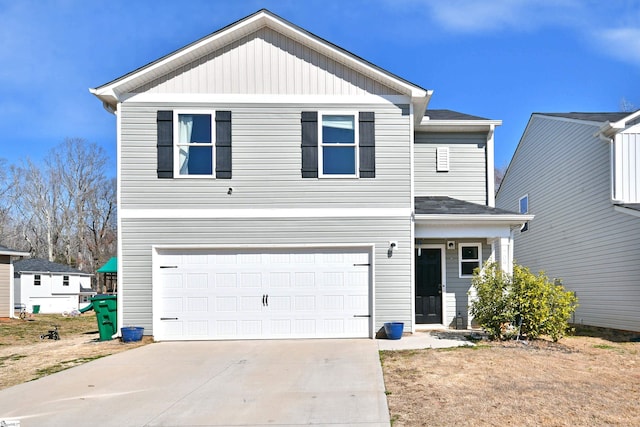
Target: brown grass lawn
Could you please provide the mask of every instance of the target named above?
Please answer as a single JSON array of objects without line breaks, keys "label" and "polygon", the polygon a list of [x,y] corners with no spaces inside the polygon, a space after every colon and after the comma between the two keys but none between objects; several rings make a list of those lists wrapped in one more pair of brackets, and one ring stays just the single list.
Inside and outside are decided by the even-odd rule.
[{"label": "brown grass lawn", "polygon": [[[26,320],[14,319],[0,319],[0,389],[36,379],[92,360],[140,346],[152,341],[147,336],[139,343],[123,343],[118,340],[99,341],[98,327],[94,312],[92,311],[76,317],[63,317],[59,315],[36,314]],[[40,335],[45,334],[53,325],[57,325],[61,340],[57,341],[47,339],[41,340]]]},{"label": "brown grass lawn", "polygon": [[481,342],[478,346],[439,350],[399,351],[383,351],[381,356],[390,412],[393,426],[640,426],[640,344],[629,340],[640,335],[611,331],[604,335],[599,330],[582,331],[579,336],[567,337],[556,343],[540,340],[525,344],[521,342]]}]

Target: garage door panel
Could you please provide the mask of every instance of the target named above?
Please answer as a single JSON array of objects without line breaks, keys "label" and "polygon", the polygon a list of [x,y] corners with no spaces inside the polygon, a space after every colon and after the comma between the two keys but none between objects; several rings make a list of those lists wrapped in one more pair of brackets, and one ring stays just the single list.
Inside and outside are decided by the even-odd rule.
[{"label": "garage door panel", "polygon": [[154,291],[160,292],[158,309],[154,316],[159,322],[156,331],[157,339],[242,339],[265,338],[370,337],[370,253],[360,250],[329,250],[291,249],[287,250],[260,250],[219,251],[185,250],[186,254],[159,253],[160,281]]}]

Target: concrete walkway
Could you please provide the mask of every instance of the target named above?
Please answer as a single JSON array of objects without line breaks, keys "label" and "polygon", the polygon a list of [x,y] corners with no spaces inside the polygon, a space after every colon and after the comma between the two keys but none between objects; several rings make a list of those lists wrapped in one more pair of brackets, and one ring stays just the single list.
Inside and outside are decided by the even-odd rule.
[{"label": "concrete walkway", "polygon": [[465,336],[478,333],[471,331],[435,330],[433,331],[419,331],[412,334],[404,334],[401,339],[397,340],[381,339],[376,340],[379,350],[400,350],[423,349],[431,348],[435,349],[440,348],[447,348],[463,346],[472,346],[476,345]]},{"label": "concrete walkway", "polygon": [[263,426],[323,425],[328,426],[389,426],[390,422],[378,352],[378,340],[353,340],[222,341],[204,342],[169,342],[152,344],[91,362],[44,378],[0,391],[0,421],[18,420],[21,427],[41,426]]}]

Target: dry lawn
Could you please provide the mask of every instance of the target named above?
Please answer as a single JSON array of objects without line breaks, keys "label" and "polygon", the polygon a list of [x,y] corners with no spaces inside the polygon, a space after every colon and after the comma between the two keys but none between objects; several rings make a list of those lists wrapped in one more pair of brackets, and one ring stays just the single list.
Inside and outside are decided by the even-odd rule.
[{"label": "dry lawn", "polygon": [[640,343],[633,342],[640,334],[618,333],[592,330],[579,332],[580,336],[567,337],[556,343],[540,340],[525,344],[521,342],[480,342],[478,346],[439,350],[428,349],[415,351],[384,351],[381,355],[391,417],[394,426],[640,426]]},{"label": "dry lawn", "polygon": [[[59,315],[37,314],[26,320],[14,319],[0,319],[0,389],[26,382],[102,357],[150,343],[152,338],[146,337],[139,343],[123,343],[119,340],[99,341],[98,328],[94,312],[90,311],[77,317],[63,317]],[[41,334],[46,334],[53,325],[58,325],[60,340],[39,339]]]}]

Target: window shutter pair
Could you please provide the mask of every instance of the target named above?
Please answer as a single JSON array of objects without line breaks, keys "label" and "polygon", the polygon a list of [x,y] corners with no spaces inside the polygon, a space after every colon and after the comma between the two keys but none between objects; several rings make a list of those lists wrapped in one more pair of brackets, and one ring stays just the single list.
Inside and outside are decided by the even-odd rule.
[{"label": "window shutter pair", "polygon": [[[302,112],[301,116],[302,138],[302,178],[318,178],[318,112]],[[359,174],[360,178],[375,178],[375,116],[374,112],[359,112]]]},{"label": "window shutter pair", "polygon": [[[157,174],[158,178],[174,178],[173,166],[174,162],[173,155],[174,146],[173,135],[173,110],[157,111]],[[216,125],[216,153],[215,157],[216,163],[216,178],[221,179],[232,179],[232,173],[231,124],[231,111],[217,111],[215,119]]]}]

